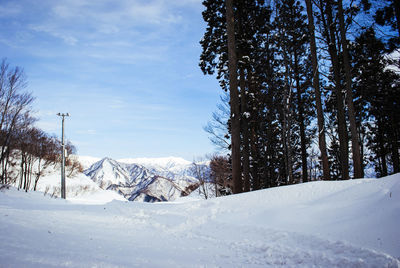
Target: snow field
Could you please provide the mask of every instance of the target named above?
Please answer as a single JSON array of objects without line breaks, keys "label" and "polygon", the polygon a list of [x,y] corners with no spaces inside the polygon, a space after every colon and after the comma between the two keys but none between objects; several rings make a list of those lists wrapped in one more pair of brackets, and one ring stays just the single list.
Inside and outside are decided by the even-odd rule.
[{"label": "snow field", "polygon": [[[150,204],[137,202],[116,201],[108,202],[107,198],[100,204],[101,199],[87,195],[80,205],[78,200],[59,200],[33,192],[25,193],[12,189],[0,192],[0,267],[220,267],[400,267],[400,231],[398,227],[400,222],[400,175],[395,175],[381,179],[368,179],[332,182],[316,182],[282,187],[208,200],[180,199],[176,202]],[[96,205],[88,205],[92,199],[98,200]]]}]

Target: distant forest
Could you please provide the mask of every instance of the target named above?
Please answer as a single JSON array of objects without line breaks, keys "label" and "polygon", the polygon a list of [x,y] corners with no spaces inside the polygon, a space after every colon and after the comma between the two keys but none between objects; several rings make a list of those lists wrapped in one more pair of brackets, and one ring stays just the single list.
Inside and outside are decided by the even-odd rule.
[{"label": "distant forest", "polygon": [[218,167],[229,166],[231,190],[236,193],[315,180],[345,180],[351,178],[364,178],[366,170],[372,170],[377,177],[399,172],[400,106],[400,71],[399,66],[400,0],[354,0],[350,1],[334,0],[258,0],[204,0],[205,9],[202,14],[207,27],[201,41],[202,51],[199,65],[204,74],[216,76],[222,89],[221,103],[208,124],[205,128],[214,144],[227,153],[226,157],[217,157],[210,162],[213,174],[218,173]]}]

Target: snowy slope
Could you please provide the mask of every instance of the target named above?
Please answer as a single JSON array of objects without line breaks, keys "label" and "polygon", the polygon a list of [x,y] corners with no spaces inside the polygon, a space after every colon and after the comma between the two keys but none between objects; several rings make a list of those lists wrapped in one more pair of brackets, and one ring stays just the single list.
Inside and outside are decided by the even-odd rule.
[{"label": "snowy slope", "polygon": [[0,257],[1,266],[10,267],[241,267],[400,267],[400,228],[400,174],[381,179],[367,179],[332,182],[315,182],[269,189],[255,192],[200,201],[182,198],[174,203],[147,203],[115,201],[101,205],[78,204],[32,192],[26,193],[13,190],[0,191]]},{"label": "snowy slope", "polygon": [[[88,199],[93,199],[89,202],[95,203],[114,200],[127,201],[124,197],[112,191],[107,191],[99,187],[95,182],[82,173],[74,172],[72,176],[67,168],[66,177],[66,194],[67,198],[82,199],[89,201]],[[42,174],[35,189],[42,194],[57,198],[61,196],[61,171],[59,165],[51,165],[41,170]],[[29,189],[33,192],[35,181],[35,176],[33,174]],[[12,186],[18,187],[20,180],[18,175],[16,179],[12,184]],[[19,172],[19,165],[16,165],[14,171],[17,175]],[[35,162],[33,168],[33,172],[37,172],[37,162]]]},{"label": "snowy slope", "polygon": [[181,196],[184,189],[178,185],[172,180],[162,177],[156,176],[149,184],[139,190],[134,198],[129,200],[140,201],[150,202],[159,201],[168,201],[175,200]]},{"label": "snowy slope", "polygon": [[[77,173],[79,174],[71,178],[72,177],[66,177],[66,195],[69,200],[85,200],[89,203],[99,203],[106,201],[108,202],[114,200],[127,201],[124,197],[112,191],[105,190],[101,188],[87,176],[81,173]],[[37,191],[41,192],[47,195],[54,197],[60,197],[61,189],[61,176],[59,170],[53,171],[49,174],[42,177],[39,181],[37,187]]]}]

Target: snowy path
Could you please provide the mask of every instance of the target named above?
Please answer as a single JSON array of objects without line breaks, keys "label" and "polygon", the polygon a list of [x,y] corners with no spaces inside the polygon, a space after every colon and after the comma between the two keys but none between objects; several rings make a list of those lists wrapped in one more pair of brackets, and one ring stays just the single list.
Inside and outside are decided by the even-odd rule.
[{"label": "snowy path", "polygon": [[206,201],[183,201],[179,203],[161,203],[155,204],[115,201],[102,205],[73,204],[69,201],[51,199],[39,193],[24,193],[13,190],[0,192],[0,267],[205,267],[396,267],[400,267],[400,262],[393,257],[400,257],[399,225],[400,221],[400,176],[378,180],[362,180],[342,182],[320,182],[273,189]]}]

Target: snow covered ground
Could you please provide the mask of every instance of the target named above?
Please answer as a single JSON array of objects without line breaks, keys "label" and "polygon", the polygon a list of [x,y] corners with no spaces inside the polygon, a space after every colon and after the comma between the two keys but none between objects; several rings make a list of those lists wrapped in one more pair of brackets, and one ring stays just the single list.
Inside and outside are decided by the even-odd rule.
[{"label": "snow covered ground", "polygon": [[400,267],[400,174],[380,179],[367,179],[328,182],[322,181],[282,187],[208,200],[194,200],[190,198],[182,198],[172,203],[149,203],[118,201],[108,202],[108,197],[101,203],[102,197],[96,192],[92,195],[88,194],[80,199],[66,200],[54,199],[37,192],[26,193],[13,189],[0,191],[0,267],[7,267]]}]

